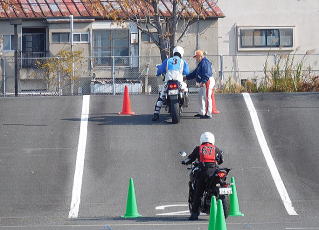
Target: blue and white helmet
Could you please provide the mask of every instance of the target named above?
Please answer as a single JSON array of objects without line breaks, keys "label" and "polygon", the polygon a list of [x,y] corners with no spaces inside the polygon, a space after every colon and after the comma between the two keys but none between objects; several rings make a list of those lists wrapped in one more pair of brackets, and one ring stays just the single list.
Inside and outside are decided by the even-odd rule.
[{"label": "blue and white helmet", "polygon": [[200,139],[200,144],[202,144],[207,142],[213,144],[215,144],[215,139],[214,134],[213,134],[210,132],[205,132],[201,134]]}]

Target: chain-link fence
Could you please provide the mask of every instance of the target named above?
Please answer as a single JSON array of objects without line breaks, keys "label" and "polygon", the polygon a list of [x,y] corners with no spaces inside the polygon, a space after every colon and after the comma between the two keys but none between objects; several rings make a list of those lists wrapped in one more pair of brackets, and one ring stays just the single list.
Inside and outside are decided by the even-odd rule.
[{"label": "chain-link fence", "polygon": [[[30,57],[22,56],[19,60],[18,66],[19,70],[18,81],[18,86],[19,95],[71,95],[94,94],[110,94],[114,95],[123,93],[125,85],[128,85],[130,94],[155,94],[159,92],[163,84],[163,77],[156,77],[156,65],[162,62],[160,57],[75,57],[71,58],[51,57]],[[319,76],[319,55],[295,55],[224,55],[206,56],[213,63],[214,71],[214,75],[217,81],[217,87],[221,87],[227,80],[231,78],[239,84],[248,79],[256,81],[263,79],[268,75],[271,75],[274,71],[295,73],[297,71],[313,76]],[[14,57],[0,57],[1,88],[0,93],[3,96],[14,95],[15,89],[15,66]],[[188,63],[191,71],[197,66],[193,57],[183,57]],[[194,81],[188,81],[189,91],[195,94],[198,90]]]}]

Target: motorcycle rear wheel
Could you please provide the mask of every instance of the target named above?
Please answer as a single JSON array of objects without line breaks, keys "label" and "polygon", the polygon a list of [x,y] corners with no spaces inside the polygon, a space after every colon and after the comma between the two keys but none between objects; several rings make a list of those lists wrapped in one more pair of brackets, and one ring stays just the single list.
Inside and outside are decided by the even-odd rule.
[{"label": "motorcycle rear wheel", "polygon": [[178,101],[174,101],[174,103],[172,100],[170,108],[170,112],[172,117],[172,123],[175,124],[179,123],[180,119],[180,109]]},{"label": "motorcycle rear wheel", "polygon": [[225,197],[221,199],[222,201],[224,211],[225,219],[229,216],[230,203],[229,196],[223,196]]},{"label": "motorcycle rear wheel", "polygon": [[[225,219],[229,216],[229,212],[230,204],[229,196],[224,196],[220,198],[222,201],[224,213]],[[205,211],[205,212],[208,216],[210,213],[210,203],[209,206]]]}]

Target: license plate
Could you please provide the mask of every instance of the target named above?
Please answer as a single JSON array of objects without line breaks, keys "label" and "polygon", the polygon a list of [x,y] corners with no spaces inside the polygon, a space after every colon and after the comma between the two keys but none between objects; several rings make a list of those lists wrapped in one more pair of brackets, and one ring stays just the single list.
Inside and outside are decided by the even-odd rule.
[{"label": "license plate", "polygon": [[168,91],[168,95],[177,95],[178,93],[178,89],[174,90],[170,90]]},{"label": "license plate", "polygon": [[223,195],[232,194],[232,189],[230,188],[219,188],[219,194]]}]

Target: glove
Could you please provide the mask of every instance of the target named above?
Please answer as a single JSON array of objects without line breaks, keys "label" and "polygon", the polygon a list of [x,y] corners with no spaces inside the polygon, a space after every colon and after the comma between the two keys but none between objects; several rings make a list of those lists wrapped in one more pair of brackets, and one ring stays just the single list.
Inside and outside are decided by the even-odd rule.
[{"label": "glove", "polygon": [[181,164],[186,165],[186,161],[184,159],[183,161],[182,159]]}]

